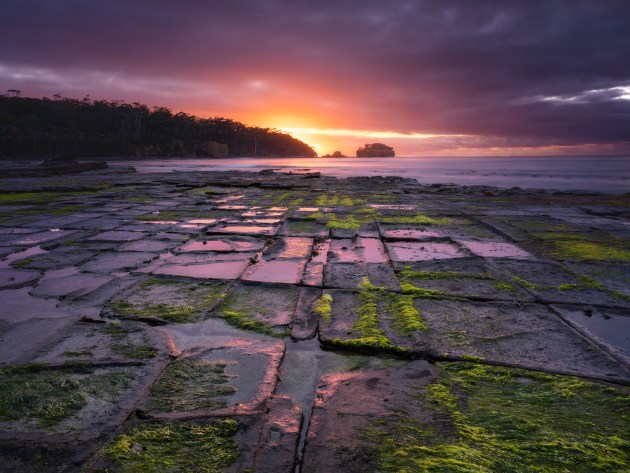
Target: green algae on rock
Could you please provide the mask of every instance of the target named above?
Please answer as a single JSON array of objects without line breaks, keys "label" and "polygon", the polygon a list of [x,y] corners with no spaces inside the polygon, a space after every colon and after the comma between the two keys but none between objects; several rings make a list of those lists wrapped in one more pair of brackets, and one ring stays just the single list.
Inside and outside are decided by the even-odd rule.
[{"label": "green algae on rock", "polygon": [[352,329],[355,332],[360,335],[360,339],[367,345],[371,345],[381,347],[388,347],[391,343],[384,333],[379,327],[378,300],[379,292],[374,290],[369,282],[364,281],[362,289],[358,296],[359,301],[358,318]]},{"label": "green algae on rock", "polygon": [[493,276],[488,273],[466,273],[459,271],[414,271],[409,267],[405,267],[401,273],[402,276],[406,278],[413,278],[435,280],[454,280],[458,281],[464,279],[492,280]]},{"label": "green algae on rock", "polygon": [[193,321],[199,313],[193,307],[187,306],[175,306],[167,304],[149,304],[141,306],[124,301],[117,301],[112,304],[112,308],[117,316],[124,318],[155,317],[160,318],[173,323],[185,323]]},{"label": "green algae on rock", "polygon": [[313,306],[313,311],[325,320],[330,320],[331,316],[331,312],[333,299],[330,294],[323,294],[321,298],[317,300]]},{"label": "green algae on rock", "polygon": [[453,219],[444,217],[440,218],[434,218],[420,213],[416,213],[411,216],[407,214],[401,215],[396,215],[378,216],[377,220],[383,223],[406,224],[431,225],[441,225],[450,223]]},{"label": "green algae on rock", "polygon": [[402,294],[408,295],[412,295],[419,298],[432,299],[444,299],[457,300],[462,298],[452,296],[442,291],[437,290],[433,289],[428,289],[420,287],[417,287],[410,282],[403,279],[400,283],[401,290]]},{"label": "green algae on rock", "polygon": [[281,338],[290,335],[289,328],[292,322],[299,294],[298,288],[291,285],[242,285],[233,286],[229,292],[220,298],[221,302],[213,311],[213,316],[222,317],[228,324],[241,329]]},{"label": "green algae on rock", "polygon": [[395,354],[407,358],[414,355],[414,350],[419,349],[421,344],[417,334],[429,331],[428,327],[414,303],[415,296],[397,293],[371,283],[368,278],[363,278],[358,291],[332,291],[331,300],[331,314],[330,318],[320,317],[320,341],[325,345],[351,351]]},{"label": "green algae on rock", "polygon": [[174,323],[184,323],[198,321],[204,317],[204,313],[212,307],[218,299],[223,289],[223,284],[205,281],[200,282],[188,279],[162,278],[152,278],[145,281],[125,300],[119,300],[112,303],[111,307],[115,315],[124,318],[137,318],[141,317],[158,318]]},{"label": "green algae on rock", "polygon": [[149,410],[163,412],[206,410],[212,410],[227,405],[222,397],[236,392],[234,388],[226,384],[229,378],[224,374],[225,364],[207,362],[197,358],[185,358],[177,360],[168,366],[156,383],[151,388],[148,403]]},{"label": "green algae on rock", "polygon": [[[407,354],[408,350],[393,343],[380,326],[380,305],[388,298],[390,293],[372,283],[365,277],[360,285],[360,291],[356,296],[359,304],[356,310],[357,317],[347,338],[335,338],[326,342],[332,346],[361,351],[393,353],[403,355]],[[397,316],[397,326],[402,332],[416,326],[418,321],[416,315],[407,310]],[[405,302],[399,299],[398,304],[404,306]]]},{"label": "green algae on rock", "polygon": [[91,349],[83,349],[85,350],[75,351],[66,351],[62,353],[63,356],[70,357],[84,357],[84,356],[88,357],[92,357],[93,353]]},{"label": "green algae on rock", "polygon": [[373,223],[374,219],[370,213],[367,214],[360,211],[348,213],[334,212],[326,212],[318,211],[303,217],[304,219],[318,221],[325,223],[326,227],[332,230],[359,230],[364,226]]},{"label": "green algae on rock", "polygon": [[40,427],[51,427],[77,413],[87,405],[90,397],[107,398],[118,395],[129,386],[134,376],[130,373],[119,371],[112,371],[105,373],[95,373],[95,369],[90,364],[82,363],[69,363],[53,368],[43,364],[17,365],[0,370],[0,421],[36,421]]},{"label": "green algae on rock", "polygon": [[5,193],[0,193],[0,204],[5,205],[16,205],[47,204],[64,201],[70,201],[77,197],[85,197],[96,193],[92,191],[74,191],[67,189],[58,191],[23,192]]},{"label": "green algae on rock", "polygon": [[414,297],[410,295],[391,294],[388,299],[387,310],[393,319],[392,328],[401,335],[406,336],[410,336],[415,332],[425,332],[430,330],[421,316],[414,304]]},{"label": "green algae on rock", "polygon": [[403,292],[411,294],[415,293],[419,297],[430,298],[467,297],[502,300],[511,300],[515,298],[522,300],[532,299],[529,295],[516,287],[490,264],[476,257],[445,259],[417,263],[411,266],[406,265],[401,268],[399,275]]},{"label": "green algae on rock", "polygon": [[558,240],[552,242],[554,248],[551,252],[552,256],[562,259],[575,259],[585,261],[609,261],[630,262],[630,249],[617,245],[594,242]]},{"label": "green algae on rock", "polygon": [[[533,293],[542,300],[552,302],[558,301],[569,302],[579,302],[587,304],[617,304],[621,301],[626,301],[629,296],[623,292],[625,288],[609,279],[597,280],[580,272],[580,263],[575,263],[571,266],[547,261],[521,261],[505,259],[494,263],[501,269],[507,272],[511,277],[510,281]],[[608,263],[615,267],[623,265]],[[608,287],[609,280],[614,286]],[[600,263],[603,267],[606,263]]]},{"label": "green algae on rock", "polygon": [[321,207],[326,207],[339,206],[352,207],[366,202],[366,200],[362,198],[353,197],[349,195],[331,194],[319,194],[314,201],[314,205]]},{"label": "green algae on rock", "polygon": [[378,303],[381,290],[365,278],[361,284],[361,290],[357,296],[359,303],[356,313],[358,317],[351,329],[350,336],[346,339],[337,338],[330,341],[334,346],[372,351],[397,351],[395,346],[379,326],[379,312]]},{"label": "green algae on rock", "polygon": [[123,358],[136,359],[150,359],[156,357],[157,351],[153,346],[149,345],[140,345],[116,343],[109,346],[113,353],[120,354]]},{"label": "green algae on rock", "polygon": [[439,364],[439,378],[415,396],[440,419],[436,425],[423,425],[407,413],[401,413],[394,426],[386,429],[375,423],[363,433],[373,441],[377,452],[379,471],[388,472],[440,471],[459,472],[495,472],[518,471],[561,472],[627,472],[630,455],[630,397],[627,388],[613,387],[570,377],[468,363]]},{"label": "green algae on rock", "polygon": [[534,283],[532,283],[518,276],[515,275],[511,277],[512,281],[520,285],[525,288],[535,290],[545,289],[542,285]]},{"label": "green algae on rock", "polygon": [[251,315],[243,312],[236,311],[224,310],[222,313],[222,318],[230,325],[240,329],[259,333],[279,338],[283,338],[289,335],[288,329],[281,331],[275,330],[263,322],[253,319]]},{"label": "green algae on rock", "polygon": [[113,471],[117,473],[168,473],[183,472],[218,473],[230,465],[239,457],[240,453],[237,443],[233,438],[238,430],[238,423],[233,420],[217,420],[207,423],[157,423],[136,425],[117,438],[107,447],[101,451],[100,455],[113,463]]},{"label": "green algae on rock", "polygon": [[308,220],[299,220],[289,219],[286,223],[288,229],[291,233],[302,234],[318,234],[321,228],[316,221]]},{"label": "green algae on rock", "polygon": [[494,282],[495,286],[500,290],[506,292],[518,292],[518,290],[512,285],[506,282],[498,280]]}]

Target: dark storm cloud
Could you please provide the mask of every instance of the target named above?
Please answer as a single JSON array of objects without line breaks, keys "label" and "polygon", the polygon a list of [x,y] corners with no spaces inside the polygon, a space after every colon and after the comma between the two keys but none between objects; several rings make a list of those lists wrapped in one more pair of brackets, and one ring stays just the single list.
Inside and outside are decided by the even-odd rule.
[{"label": "dark storm cloud", "polygon": [[[274,98],[292,92],[315,88],[321,91],[321,101],[334,102],[337,115],[346,128],[503,137],[514,142],[547,145],[628,142],[630,133],[630,2],[609,0],[473,1],[266,1],[258,0],[162,2],[158,1],[8,0],[0,11],[0,85],[43,93],[55,83],[99,96],[107,92],[112,98],[127,85],[129,93],[144,93],[137,100],[159,99],[161,93],[193,95],[205,108],[238,102],[243,92],[231,87],[249,81],[269,81],[277,87],[267,93]],[[303,97],[305,107],[322,108],[315,94]]]}]

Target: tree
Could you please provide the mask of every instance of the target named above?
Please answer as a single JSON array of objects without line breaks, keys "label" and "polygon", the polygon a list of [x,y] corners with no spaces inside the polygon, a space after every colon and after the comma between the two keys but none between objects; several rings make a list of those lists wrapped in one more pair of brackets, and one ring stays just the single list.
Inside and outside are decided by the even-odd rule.
[{"label": "tree", "polygon": [[89,95],[80,100],[65,98],[57,94],[51,100],[47,98],[38,99],[21,97],[20,91],[13,89],[0,97],[0,152],[3,156],[18,157],[80,156],[89,157],[128,156],[235,156],[315,156],[315,151],[311,147],[287,134],[274,129],[247,126],[231,119],[219,117],[204,119],[182,112],[174,113],[166,107],[154,107],[150,110],[146,105],[136,102],[129,104],[122,101],[92,100]]}]

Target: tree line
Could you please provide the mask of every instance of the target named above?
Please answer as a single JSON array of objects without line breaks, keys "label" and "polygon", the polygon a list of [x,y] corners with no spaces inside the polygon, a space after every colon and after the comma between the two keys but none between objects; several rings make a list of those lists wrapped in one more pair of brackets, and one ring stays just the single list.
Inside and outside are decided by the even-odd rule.
[{"label": "tree line", "polygon": [[308,145],[277,129],[248,126],[233,120],[219,117],[201,118],[181,112],[175,113],[164,107],[149,107],[138,102],[128,103],[121,101],[93,100],[88,96],[81,100],[62,97],[56,94],[53,98],[34,98],[22,97],[19,90],[10,90],[0,97],[0,157],[176,157],[199,156],[209,157],[248,156],[316,156],[315,151]]}]

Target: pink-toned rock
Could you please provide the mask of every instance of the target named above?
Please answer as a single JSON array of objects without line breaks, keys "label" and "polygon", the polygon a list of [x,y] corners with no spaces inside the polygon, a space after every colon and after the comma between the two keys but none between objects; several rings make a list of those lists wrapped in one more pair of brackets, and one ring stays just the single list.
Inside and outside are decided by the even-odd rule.
[{"label": "pink-toned rock", "polygon": [[323,376],[320,380],[307,437],[302,470],[311,473],[378,471],[378,467],[374,462],[374,456],[368,454],[374,447],[373,443],[362,434],[376,422],[387,423],[395,419],[396,415],[404,409],[417,420],[431,421],[431,415],[419,410],[419,402],[409,394],[418,392],[422,387],[435,379],[435,370],[427,361],[414,361],[384,369],[337,373]]},{"label": "pink-toned rock", "polygon": [[249,267],[241,277],[241,280],[257,282],[297,284],[301,281],[305,263],[304,261],[284,260],[274,260],[272,261],[261,261]]}]

